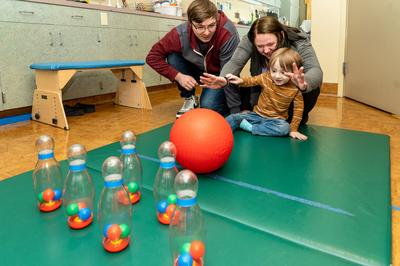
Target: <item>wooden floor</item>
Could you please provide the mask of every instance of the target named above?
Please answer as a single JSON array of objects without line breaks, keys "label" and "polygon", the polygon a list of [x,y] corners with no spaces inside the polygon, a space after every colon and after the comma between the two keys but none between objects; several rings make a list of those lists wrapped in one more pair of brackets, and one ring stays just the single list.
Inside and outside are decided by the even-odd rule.
[{"label": "wooden floor", "polygon": [[[0,180],[11,177],[15,175],[32,169],[35,165],[37,156],[34,144],[37,137],[42,134],[47,134],[54,137],[56,144],[55,154],[58,160],[66,159],[66,151],[69,146],[75,143],[83,144],[89,150],[117,141],[123,131],[129,129],[139,134],[175,121],[175,113],[182,103],[176,90],[173,86],[160,90],[154,90],[149,93],[153,107],[152,111],[117,106],[110,103],[96,105],[96,112],[82,116],[67,118],[71,129],[67,131],[39,123],[30,121],[0,126]],[[348,99],[321,95],[316,106],[310,115],[309,124],[319,125],[385,134],[390,135],[391,161],[392,206],[400,206],[400,120],[392,115]],[[400,210],[392,211],[393,231],[393,265],[400,266]]]}]

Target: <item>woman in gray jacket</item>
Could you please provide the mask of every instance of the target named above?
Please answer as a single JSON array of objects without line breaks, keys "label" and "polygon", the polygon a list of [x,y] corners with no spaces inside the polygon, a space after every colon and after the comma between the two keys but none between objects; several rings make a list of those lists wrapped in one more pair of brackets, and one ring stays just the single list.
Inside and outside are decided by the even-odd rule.
[{"label": "woman in gray jacket", "polygon": [[[322,71],[308,35],[295,28],[286,26],[280,23],[276,18],[270,16],[266,16],[256,20],[252,25],[248,34],[242,38],[231,59],[224,66],[221,71],[220,75],[224,77],[230,73],[238,76],[249,59],[250,59],[250,71],[252,76],[258,75],[268,70],[267,68],[269,59],[273,52],[278,49],[284,47],[292,48],[300,54],[304,63],[303,67],[298,70],[296,66],[294,73],[287,73],[295,84],[301,84],[300,80],[304,78],[306,87],[298,88],[303,91],[304,105],[303,119],[301,123],[304,124],[308,121],[308,114],[316,103],[320,92],[320,87],[322,83]],[[224,87],[227,103],[231,113],[236,113],[251,108],[256,104],[260,93],[260,87],[255,87],[250,90],[246,90],[240,91],[238,87],[232,84],[227,80],[223,82],[210,75],[205,74],[201,79],[202,83],[215,88]],[[293,108],[289,108],[289,119],[290,121]],[[250,91],[250,95],[245,93]]]}]

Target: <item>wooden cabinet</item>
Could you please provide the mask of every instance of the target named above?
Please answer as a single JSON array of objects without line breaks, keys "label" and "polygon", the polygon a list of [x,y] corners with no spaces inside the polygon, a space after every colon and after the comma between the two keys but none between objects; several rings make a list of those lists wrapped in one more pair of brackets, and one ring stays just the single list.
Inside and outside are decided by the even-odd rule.
[{"label": "wooden cabinet", "polygon": [[32,105],[32,97],[34,86],[34,77],[33,72],[29,70],[29,65],[35,61],[49,61],[55,58],[58,49],[54,32],[54,26],[50,25],[15,23],[16,24],[0,22],[0,35],[2,39],[0,43],[0,55],[1,53],[0,68],[3,98],[3,109],[8,109]]},{"label": "wooden cabinet", "polygon": [[[0,61],[0,77],[1,85],[0,89],[0,110],[4,110],[32,105],[32,93],[35,87],[34,72],[28,68],[33,62],[72,61],[132,59],[144,60],[149,50],[158,39],[160,27],[165,31],[174,26],[183,21],[178,19],[162,19],[162,21],[157,17],[64,6],[11,0],[3,0],[0,6],[0,35],[3,39],[0,43],[0,53],[3,57]],[[97,71],[95,72],[79,73],[71,81],[68,89],[64,91],[63,99],[77,98],[114,92],[117,86],[117,81],[112,74],[105,71]],[[144,73],[144,81],[147,86],[159,85],[163,83],[160,75],[146,65]],[[101,25],[100,12],[106,12],[108,17],[108,25]],[[1,99],[4,94],[4,104]]]},{"label": "wooden cabinet", "polygon": [[99,26],[99,10],[86,9],[74,7],[28,2],[19,0],[2,0],[0,7],[0,21],[7,22],[29,23],[46,24],[53,24],[77,26],[92,27]]},{"label": "wooden cabinet", "polygon": [[[1,56],[0,65],[0,110],[4,110],[28,106],[32,105],[32,97],[35,86],[34,72],[29,68],[30,64],[37,62],[72,61],[133,59],[144,60],[152,45],[174,27],[184,21],[180,19],[150,16],[133,13],[125,13],[65,6],[52,4],[10,0],[2,0],[0,7],[0,52]],[[117,85],[117,81],[113,74],[103,71],[78,73],[70,82],[68,89],[63,91],[63,99],[70,99],[115,92]],[[147,86],[166,84],[171,82],[146,65],[144,69],[144,81]],[[108,22],[106,26],[101,24],[101,16],[103,12],[107,13]],[[248,30],[239,29],[241,35]]]},{"label": "wooden cabinet", "polygon": [[0,111],[2,111],[4,109],[3,104],[3,94],[4,96],[3,92],[2,79],[2,72],[0,72]]}]

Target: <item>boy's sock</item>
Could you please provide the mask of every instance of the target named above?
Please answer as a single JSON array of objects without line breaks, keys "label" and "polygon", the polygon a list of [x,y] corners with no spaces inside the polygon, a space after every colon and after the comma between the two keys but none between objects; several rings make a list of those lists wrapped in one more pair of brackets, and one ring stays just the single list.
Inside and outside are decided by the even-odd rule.
[{"label": "boy's sock", "polygon": [[244,130],[250,132],[252,132],[252,124],[247,121],[246,119],[243,119],[240,124],[239,127]]}]

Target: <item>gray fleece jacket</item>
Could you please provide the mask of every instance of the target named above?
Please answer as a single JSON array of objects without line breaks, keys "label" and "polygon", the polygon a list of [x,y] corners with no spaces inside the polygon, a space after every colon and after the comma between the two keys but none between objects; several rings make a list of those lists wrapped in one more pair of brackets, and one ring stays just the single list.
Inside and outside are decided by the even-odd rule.
[{"label": "gray fleece jacket", "polygon": [[[323,74],[315,52],[312,46],[308,35],[304,33],[288,32],[286,33],[285,47],[289,47],[297,51],[303,59],[303,65],[305,73],[305,80],[309,84],[305,93],[318,89],[322,83],[322,78]],[[249,59],[251,59],[250,66],[250,71],[252,76],[261,74],[264,63],[266,59],[263,56],[259,54],[254,45],[249,39],[247,35],[245,35],[240,42],[231,59],[224,66],[221,71],[220,76],[224,76],[230,73],[238,76]],[[240,98],[239,89],[233,89],[231,85],[224,89],[227,99],[228,105],[231,109],[234,107],[240,106]],[[251,103],[256,104],[260,90],[255,89],[251,94]]]}]

